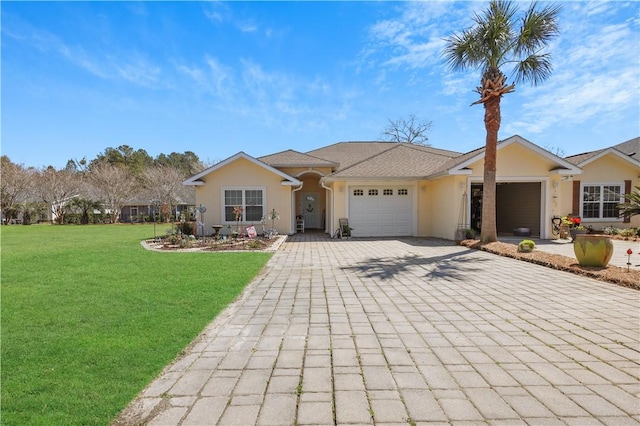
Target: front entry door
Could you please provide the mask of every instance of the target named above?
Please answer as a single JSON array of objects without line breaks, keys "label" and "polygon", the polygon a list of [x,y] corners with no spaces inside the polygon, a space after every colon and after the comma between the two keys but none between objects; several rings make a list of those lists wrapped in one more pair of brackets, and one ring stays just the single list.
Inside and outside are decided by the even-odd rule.
[{"label": "front entry door", "polygon": [[318,210],[319,202],[319,193],[315,192],[307,192],[305,193],[301,193],[301,200],[300,207],[302,214],[304,218],[304,222],[305,228],[314,229],[319,227],[319,214]]}]

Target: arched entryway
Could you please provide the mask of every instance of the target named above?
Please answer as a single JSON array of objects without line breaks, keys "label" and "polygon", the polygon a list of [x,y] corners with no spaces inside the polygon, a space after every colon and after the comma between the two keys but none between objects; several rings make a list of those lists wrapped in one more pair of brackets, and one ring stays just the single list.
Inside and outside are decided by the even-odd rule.
[{"label": "arched entryway", "polygon": [[302,188],[295,191],[295,218],[303,220],[304,225],[304,230],[320,230],[324,231],[326,229],[327,211],[327,190],[321,185],[320,180],[324,175],[316,170],[309,170],[298,173],[295,177],[303,182]]}]

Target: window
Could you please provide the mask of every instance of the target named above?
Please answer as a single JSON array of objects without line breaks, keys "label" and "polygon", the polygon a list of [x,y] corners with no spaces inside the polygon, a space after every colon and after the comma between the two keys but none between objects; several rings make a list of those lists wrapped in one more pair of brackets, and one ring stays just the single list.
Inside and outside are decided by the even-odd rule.
[{"label": "window", "polygon": [[250,222],[259,222],[264,215],[264,189],[248,188],[240,189],[226,189],[223,191],[224,195],[224,220],[227,222],[236,222],[236,217],[235,208],[240,207],[242,216],[240,220]]},{"label": "window", "polygon": [[368,195],[371,196],[377,196],[378,194],[378,190],[376,189],[369,189],[368,191]]},{"label": "window", "polygon": [[408,195],[408,189],[398,189],[398,195]]},{"label": "window", "polygon": [[362,196],[364,195],[364,191],[361,189],[355,189],[353,195],[356,196]]},{"label": "window", "polygon": [[623,191],[623,184],[585,184],[582,188],[582,219],[600,219],[619,220],[619,215],[617,205],[624,202]]},{"label": "window", "polygon": [[383,195],[393,195],[393,190],[391,189],[384,189],[383,191]]}]

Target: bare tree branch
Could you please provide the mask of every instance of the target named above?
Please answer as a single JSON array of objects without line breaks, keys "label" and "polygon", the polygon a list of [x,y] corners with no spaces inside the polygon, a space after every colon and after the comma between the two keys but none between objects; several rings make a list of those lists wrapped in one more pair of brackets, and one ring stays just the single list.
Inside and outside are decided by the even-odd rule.
[{"label": "bare tree branch", "polygon": [[433,122],[419,119],[415,115],[411,115],[407,118],[402,118],[394,121],[394,120],[389,119],[389,124],[384,130],[382,134],[383,139],[394,142],[425,145],[429,146],[427,133],[431,128]]}]

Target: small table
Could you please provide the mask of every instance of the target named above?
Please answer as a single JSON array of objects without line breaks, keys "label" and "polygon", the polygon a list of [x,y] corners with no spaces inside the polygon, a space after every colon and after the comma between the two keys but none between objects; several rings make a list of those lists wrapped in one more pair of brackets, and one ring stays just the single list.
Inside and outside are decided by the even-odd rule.
[{"label": "small table", "polygon": [[213,236],[214,238],[218,238],[219,236],[220,230],[224,227],[221,225],[215,225],[211,227],[214,229],[214,233]]}]

